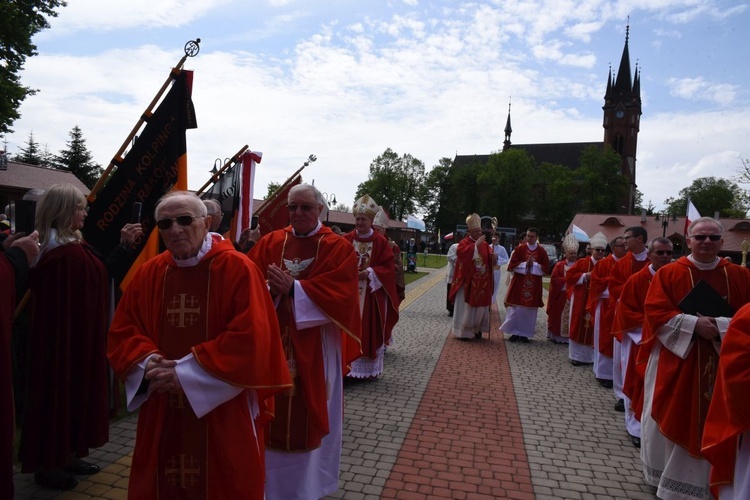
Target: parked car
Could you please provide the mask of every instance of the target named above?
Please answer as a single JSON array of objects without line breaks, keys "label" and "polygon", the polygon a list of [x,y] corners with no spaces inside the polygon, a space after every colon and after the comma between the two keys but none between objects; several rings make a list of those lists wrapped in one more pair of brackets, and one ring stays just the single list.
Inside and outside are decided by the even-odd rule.
[{"label": "parked car", "polygon": [[540,244],[544,248],[548,255],[550,265],[547,271],[548,274],[551,274],[552,270],[559,259],[556,246],[552,244]]}]

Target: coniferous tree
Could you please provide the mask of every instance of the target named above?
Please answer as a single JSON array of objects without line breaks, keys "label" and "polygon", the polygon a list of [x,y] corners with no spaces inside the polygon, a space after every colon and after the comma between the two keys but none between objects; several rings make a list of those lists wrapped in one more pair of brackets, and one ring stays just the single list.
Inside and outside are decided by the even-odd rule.
[{"label": "coniferous tree", "polygon": [[94,187],[102,172],[101,166],[92,160],[92,155],[88,150],[81,129],[76,125],[69,133],[70,139],[67,143],[67,149],[61,150],[59,155],[55,157],[53,165],[58,168],[70,171],[85,185],[90,189]]},{"label": "coniferous tree", "polygon": [[33,130],[29,135],[27,142],[25,143],[27,147],[23,148],[19,147],[19,152],[15,159],[16,161],[33,165],[42,165],[42,152],[39,143],[34,138]]}]

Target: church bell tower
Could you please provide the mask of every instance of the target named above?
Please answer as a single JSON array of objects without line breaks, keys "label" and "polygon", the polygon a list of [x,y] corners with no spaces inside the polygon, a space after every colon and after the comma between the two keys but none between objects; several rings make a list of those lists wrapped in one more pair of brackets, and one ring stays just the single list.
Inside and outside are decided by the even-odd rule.
[{"label": "church bell tower", "polygon": [[610,66],[608,77],[607,88],[604,98],[603,114],[604,144],[609,146],[622,157],[621,173],[628,178],[630,187],[627,201],[623,200],[627,213],[632,213],[637,186],[636,181],[636,154],[642,104],[640,93],[640,70],[636,64],[635,77],[631,75],[630,61],[628,44],[629,40],[629,23],[626,28],[625,44],[617,73],[613,74]]}]

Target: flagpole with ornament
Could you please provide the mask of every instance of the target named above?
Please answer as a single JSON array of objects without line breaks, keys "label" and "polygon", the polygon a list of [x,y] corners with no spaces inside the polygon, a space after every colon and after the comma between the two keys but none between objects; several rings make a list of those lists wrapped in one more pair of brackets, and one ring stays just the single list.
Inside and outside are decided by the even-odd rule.
[{"label": "flagpole with ornament", "polygon": [[154,108],[170,84],[176,79],[188,57],[195,57],[199,52],[201,39],[197,38],[187,42],[184,47],[184,54],[175,67],[172,68],[169,75],[138,121],[115,154],[112,160],[88,195],[89,204],[94,201],[98,192],[106,182],[112,170],[123,162],[123,153],[131,143],[136,134],[152,115]]},{"label": "flagpole with ornament", "polygon": [[230,158],[224,162],[223,166],[219,169],[216,169],[216,164],[211,171],[213,175],[203,186],[196,191],[196,193],[199,197],[210,186],[220,180],[226,170],[232,165],[238,162],[241,156],[249,147],[248,145],[244,145],[237,153]]}]

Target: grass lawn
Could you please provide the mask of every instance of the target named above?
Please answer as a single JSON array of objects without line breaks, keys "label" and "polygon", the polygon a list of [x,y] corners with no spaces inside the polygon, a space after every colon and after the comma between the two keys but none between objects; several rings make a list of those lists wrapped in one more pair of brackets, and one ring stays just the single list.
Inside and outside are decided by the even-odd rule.
[{"label": "grass lawn", "polygon": [[406,285],[415,281],[428,274],[427,272],[419,272],[419,271],[415,273],[405,273],[404,276],[404,281]]},{"label": "grass lawn", "polygon": [[[417,255],[417,270],[420,267],[437,268],[441,268],[447,265],[447,255],[429,254],[425,257],[423,253]],[[401,255],[405,266],[406,266],[406,253],[402,251]]]}]

